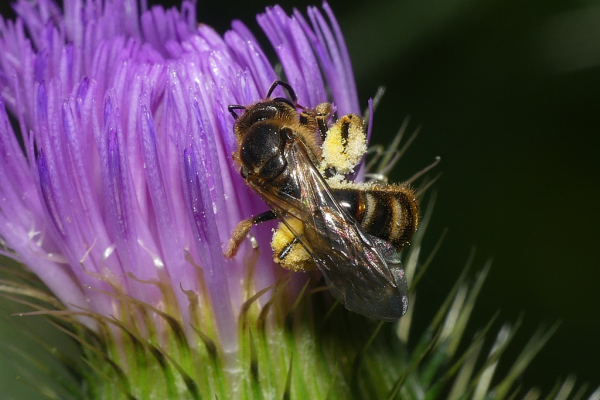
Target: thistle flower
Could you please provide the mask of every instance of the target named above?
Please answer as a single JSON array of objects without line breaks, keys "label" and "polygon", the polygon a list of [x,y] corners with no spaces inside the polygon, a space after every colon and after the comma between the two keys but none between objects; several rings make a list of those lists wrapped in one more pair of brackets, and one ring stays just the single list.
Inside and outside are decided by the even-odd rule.
[{"label": "thistle flower", "polygon": [[[377,336],[381,327],[334,307],[309,274],[289,274],[271,261],[269,228],[254,230],[259,252],[246,242],[235,259],[225,260],[222,247],[239,220],[266,210],[264,204],[247,188],[230,161],[235,145],[232,119],[226,109],[229,104],[249,104],[261,98],[278,75],[252,33],[239,20],[222,36],[195,21],[195,2],[184,0],[179,11],[122,0],[65,0],[62,11],[52,0],[18,1],[13,5],[18,16],[15,21],[0,20],[0,233],[4,254],[24,264],[49,290],[4,279],[1,289],[6,295],[19,294],[23,302],[49,316],[81,344],[85,365],[62,356],[81,385],[64,384],[39,389],[50,398],[98,399],[359,398],[363,399],[436,397],[458,371],[461,378],[450,387],[453,398],[472,395],[479,399],[489,392],[496,361],[512,334],[511,328],[503,327],[489,358],[478,370],[474,366],[485,336],[477,336],[464,357],[454,356],[485,273],[470,290],[462,279],[412,352],[407,346],[411,314],[393,331]],[[360,112],[351,66],[341,31],[327,3],[322,11],[310,7],[306,16],[295,10],[290,16],[277,6],[258,16],[258,21],[275,50],[286,80],[293,86],[301,103],[309,108],[326,101],[334,103],[339,115]],[[498,393],[507,394],[518,374],[548,335],[540,334],[516,365],[516,371],[493,388]],[[414,281],[421,240],[430,210],[406,257],[408,281]]]},{"label": "thistle flower", "polygon": [[[242,295],[247,263],[242,256],[230,263],[223,260],[221,247],[240,218],[260,212],[265,208],[247,189],[229,159],[235,145],[227,104],[246,104],[261,98],[277,76],[253,35],[238,21],[222,38],[206,25],[196,27],[194,2],[184,1],[181,12],[157,7],[139,12],[128,2],[66,1],[64,16],[50,0],[35,5],[21,0],[14,5],[21,19],[2,23],[2,106],[18,117],[24,152],[3,110],[2,117],[2,234],[10,255],[27,264],[71,311],[84,308],[105,316],[114,313],[114,299],[102,292],[118,290],[154,307],[165,302],[159,289],[142,281],[157,280],[171,284],[183,326],[190,326],[189,301],[185,291],[202,292],[196,274],[200,267],[223,347],[235,347],[236,320],[244,300]],[[327,87],[340,112],[359,112],[358,103],[347,52],[328,6],[329,22],[315,9],[308,10],[312,25],[298,13],[290,18],[277,6],[258,18],[276,49],[287,77],[307,105],[327,101]],[[256,264],[254,282],[260,289],[271,286],[282,276],[264,251]],[[268,247],[268,235],[258,235],[259,246]]]}]

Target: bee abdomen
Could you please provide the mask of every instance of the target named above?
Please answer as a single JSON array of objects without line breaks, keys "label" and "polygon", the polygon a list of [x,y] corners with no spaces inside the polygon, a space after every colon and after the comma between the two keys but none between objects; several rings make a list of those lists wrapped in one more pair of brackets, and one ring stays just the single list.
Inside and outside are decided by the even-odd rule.
[{"label": "bee abdomen", "polygon": [[404,247],[417,229],[419,216],[418,202],[413,191],[406,186],[394,185],[388,185],[362,189],[334,189],[333,192],[347,212],[354,217],[364,230],[368,233],[389,242],[398,250]]}]

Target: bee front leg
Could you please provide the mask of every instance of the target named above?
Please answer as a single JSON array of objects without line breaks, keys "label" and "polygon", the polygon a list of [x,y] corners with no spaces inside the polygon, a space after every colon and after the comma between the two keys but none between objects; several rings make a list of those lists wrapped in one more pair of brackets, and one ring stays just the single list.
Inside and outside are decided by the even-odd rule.
[{"label": "bee front leg", "polygon": [[226,258],[232,258],[237,254],[239,247],[245,238],[248,233],[250,228],[254,225],[267,221],[272,220],[277,218],[276,214],[271,210],[270,210],[239,222],[234,229],[226,250],[224,254]]},{"label": "bee front leg", "polygon": [[331,103],[321,103],[315,107],[315,117],[317,124],[318,129],[321,137],[321,141],[324,141],[327,135],[329,129],[328,124],[328,120],[331,116],[333,111]]},{"label": "bee front leg", "polygon": [[329,129],[328,124],[328,120],[332,117],[333,109],[331,103],[320,103],[313,109],[304,107],[299,115],[299,120],[301,124],[308,126],[311,130],[315,129],[319,131],[321,142],[324,141]]}]

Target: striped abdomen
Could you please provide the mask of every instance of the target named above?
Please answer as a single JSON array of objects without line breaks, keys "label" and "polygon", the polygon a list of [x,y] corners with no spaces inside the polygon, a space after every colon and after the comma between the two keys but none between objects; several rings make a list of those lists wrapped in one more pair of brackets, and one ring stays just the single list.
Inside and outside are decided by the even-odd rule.
[{"label": "striped abdomen", "polygon": [[390,243],[399,251],[408,243],[417,228],[419,220],[419,206],[414,192],[406,186],[392,185],[371,186],[363,189],[355,188],[332,188],[332,193],[348,213],[357,220],[357,221],[366,232]]}]

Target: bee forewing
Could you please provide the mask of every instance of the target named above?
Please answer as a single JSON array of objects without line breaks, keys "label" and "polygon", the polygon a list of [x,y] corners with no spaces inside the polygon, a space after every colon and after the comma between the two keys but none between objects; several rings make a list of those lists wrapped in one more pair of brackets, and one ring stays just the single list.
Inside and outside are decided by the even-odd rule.
[{"label": "bee forewing", "polygon": [[[332,293],[347,309],[372,318],[387,320],[399,319],[406,311],[408,303],[406,281],[397,252],[389,243],[365,233],[355,220],[347,215],[334,196],[323,178],[311,161],[307,147],[298,139],[286,143],[285,156],[289,170],[294,175],[292,181],[298,186],[294,191],[300,198],[280,193],[277,187],[265,185],[251,185],[255,189],[307,250],[323,274]],[[294,226],[298,226],[294,220],[302,221],[303,231],[299,232]]]}]

